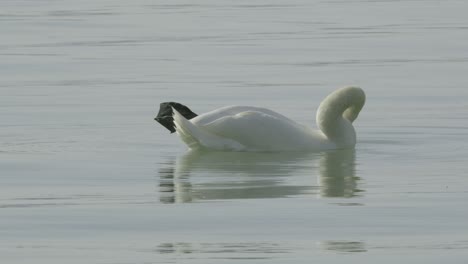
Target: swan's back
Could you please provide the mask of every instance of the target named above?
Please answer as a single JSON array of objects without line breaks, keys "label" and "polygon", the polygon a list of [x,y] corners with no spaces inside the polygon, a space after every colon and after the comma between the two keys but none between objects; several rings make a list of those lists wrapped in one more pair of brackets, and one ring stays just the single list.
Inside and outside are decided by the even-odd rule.
[{"label": "swan's back", "polygon": [[194,124],[203,126],[212,122],[220,118],[228,116],[234,116],[240,114],[244,112],[255,112],[262,113],[269,116],[275,117],[281,120],[292,123],[292,124],[296,124],[296,122],[288,118],[287,117],[269,109],[259,107],[247,106],[228,106],[219,108],[209,112],[203,114],[198,116],[191,120]]},{"label": "swan's back", "polygon": [[[323,140],[323,136],[302,125],[301,125],[286,117],[271,110],[263,108],[246,106],[230,106],[215,110],[199,116],[189,121],[193,125],[192,129],[196,131],[197,137],[201,138],[200,134],[216,136],[216,141],[213,137],[207,142],[203,143],[198,140],[194,139],[195,143],[192,142],[192,149],[195,144],[199,144],[199,147],[212,148],[223,150],[266,151],[298,150],[311,148],[311,143],[317,143],[321,140]],[[183,130],[183,122],[178,122],[176,117],[176,126]],[[311,141],[311,137],[316,137],[317,141]]]}]

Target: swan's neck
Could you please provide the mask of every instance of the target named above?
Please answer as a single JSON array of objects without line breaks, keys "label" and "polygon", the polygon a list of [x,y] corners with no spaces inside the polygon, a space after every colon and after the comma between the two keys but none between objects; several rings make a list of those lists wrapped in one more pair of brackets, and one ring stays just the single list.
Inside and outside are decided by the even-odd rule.
[{"label": "swan's neck", "polygon": [[361,88],[355,87],[345,87],[334,92],[326,97],[321,103],[317,111],[316,121],[318,126],[328,139],[333,142],[339,147],[353,147],[356,142],[356,134],[352,123],[357,117],[365,102],[365,94]]}]

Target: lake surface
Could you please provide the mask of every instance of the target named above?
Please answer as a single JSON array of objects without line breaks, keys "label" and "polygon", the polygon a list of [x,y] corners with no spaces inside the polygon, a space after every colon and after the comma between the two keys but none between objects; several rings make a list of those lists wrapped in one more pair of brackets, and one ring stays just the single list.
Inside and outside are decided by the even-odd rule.
[{"label": "lake surface", "polygon": [[[146,1],[83,1],[24,0],[0,2],[0,246],[1,263],[311,263],[468,263],[468,29],[468,1],[350,1],[223,1],[205,0]],[[201,113],[226,105],[252,105],[270,108],[300,122],[315,126],[315,111],[322,99],[335,89],[347,85],[358,85],[366,91],[367,102],[355,124],[358,140],[356,149],[313,153],[231,153],[189,152],[179,139],[153,121],[161,101],[178,101]]]}]

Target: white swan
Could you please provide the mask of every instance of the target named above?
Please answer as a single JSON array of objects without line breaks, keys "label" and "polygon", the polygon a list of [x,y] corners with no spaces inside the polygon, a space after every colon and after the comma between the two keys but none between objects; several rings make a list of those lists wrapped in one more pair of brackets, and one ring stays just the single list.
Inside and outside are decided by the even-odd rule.
[{"label": "white swan", "polygon": [[356,134],[352,123],[357,117],[365,102],[365,92],[359,87],[346,87],[337,90],[326,97],[321,103],[317,111],[316,122],[320,130],[316,130],[300,124],[278,113],[264,108],[245,106],[230,106],[217,109],[188,120],[178,113],[176,109],[173,109],[176,132],[185,143],[192,149],[198,149],[202,148],[226,151],[316,151],[354,147],[356,142]]}]

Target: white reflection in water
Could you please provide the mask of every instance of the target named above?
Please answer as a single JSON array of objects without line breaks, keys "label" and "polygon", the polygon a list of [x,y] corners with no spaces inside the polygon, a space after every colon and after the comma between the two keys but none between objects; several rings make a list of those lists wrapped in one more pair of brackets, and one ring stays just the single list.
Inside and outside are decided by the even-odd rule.
[{"label": "white reflection in water", "polygon": [[[200,200],[275,198],[317,193],[322,197],[354,197],[361,191],[356,187],[359,179],[356,175],[355,150],[338,150],[329,152],[315,153],[302,152],[282,153],[257,153],[223,152],[190,151],[177,159],[166,164],[159,170],[159,183],[160,201],[164,203],[182,203]],[[313,184],[315,176],[318,176],[318,186]]]},{"label": "white reflection in water", "polygon": [[320,195],[323,197],[351,197],[356,196],[357,193],[361,191],[357,187],[357,183],[360,178],[356,176],[355,149],[343,150],[327,152],[322,156],[319,162],[320,178],[319,176]]}]

